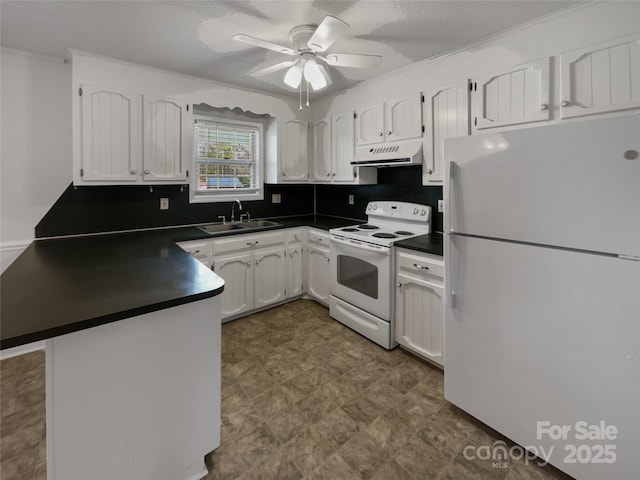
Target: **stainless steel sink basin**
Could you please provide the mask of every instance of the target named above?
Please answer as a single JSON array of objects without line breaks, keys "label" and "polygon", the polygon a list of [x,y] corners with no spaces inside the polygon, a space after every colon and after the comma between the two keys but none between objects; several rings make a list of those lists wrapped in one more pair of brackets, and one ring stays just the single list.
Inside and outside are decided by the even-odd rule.
[{"label": "stainless steel sink basin", "polygon": [[216,233],[225,232],[229,231],[242,229],[241,225],[233,223],[235,224],[214,224],[198,227],[199,228],[207,233]]},{"label": "stainless steel sink basin", "polygon": [[268,227],[281,226],[280,223],[268,220],[255,220],[247,222],[222,224],[220,223],[197,227],[208,234],[213,234],[231,231],[242,230],[250,230]]},{"label": "stainless steel sink basin", "polygon": [[282,224],[273,221],[267,220],[251,220],[253,221],[243,222],[239,224],[241,227],[246,229],[259,228],[275,226],[281,226]]}]

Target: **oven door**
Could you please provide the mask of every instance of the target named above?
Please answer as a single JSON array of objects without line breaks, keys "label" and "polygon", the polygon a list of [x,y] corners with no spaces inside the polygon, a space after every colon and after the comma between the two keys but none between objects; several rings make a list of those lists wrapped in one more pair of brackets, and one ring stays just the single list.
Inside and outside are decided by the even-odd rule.
[{"label": "oven door", "polygon": [[391,261],[390,248],[373,245],[363,242],[350,240],[342,237],[332,236],[330,254],[330,291],[332,295],[383,319],[389,322],[391,314]]}]

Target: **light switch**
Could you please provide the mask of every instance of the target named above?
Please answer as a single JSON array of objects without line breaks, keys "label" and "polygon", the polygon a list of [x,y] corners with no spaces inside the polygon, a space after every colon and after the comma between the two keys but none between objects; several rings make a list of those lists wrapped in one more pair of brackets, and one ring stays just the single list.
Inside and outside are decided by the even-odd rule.
[{"label": "light switch", "polygon": [[439,213],[443,213],[444,211],[444,200],[438,200],[438,211]]},{"label": "light switch", "polygon": [[160,210],[168,210],[169,208],[169,199],[167,198],[160,198]]},{"label": "light switch", "polygon": [[281,194],[274,194],[276,193],[272,194],[272,203],[277,204],[281,203]]},{"label": "light switch", "polygon": [[348,197],[348,201],[349,205],[353,205],[354,203],[354,195],[350,194]]}]

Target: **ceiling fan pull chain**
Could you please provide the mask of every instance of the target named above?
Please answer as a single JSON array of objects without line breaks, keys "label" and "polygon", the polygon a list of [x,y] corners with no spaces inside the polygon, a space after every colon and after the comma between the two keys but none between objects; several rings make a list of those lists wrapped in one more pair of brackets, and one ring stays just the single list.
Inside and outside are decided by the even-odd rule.
[{"label": "ceiling fan pull chain", "polygon": [[306,106],[309,107],[309,83],[310,82],[306,81]]}]

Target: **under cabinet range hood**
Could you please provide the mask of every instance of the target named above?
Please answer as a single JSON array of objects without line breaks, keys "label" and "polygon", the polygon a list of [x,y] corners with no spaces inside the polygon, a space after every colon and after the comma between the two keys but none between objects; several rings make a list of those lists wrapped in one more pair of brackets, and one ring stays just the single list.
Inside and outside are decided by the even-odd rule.
[{"label": "under cabinet range hood", "polygon": [[413,142],[393,144],[386,144],[375,146],[367,146],[358,148],[353,160],[350,164],[357,167],[368,166],[379,167],[413,165],[422,164],[423,155],[422,146],[422,142]]}]

